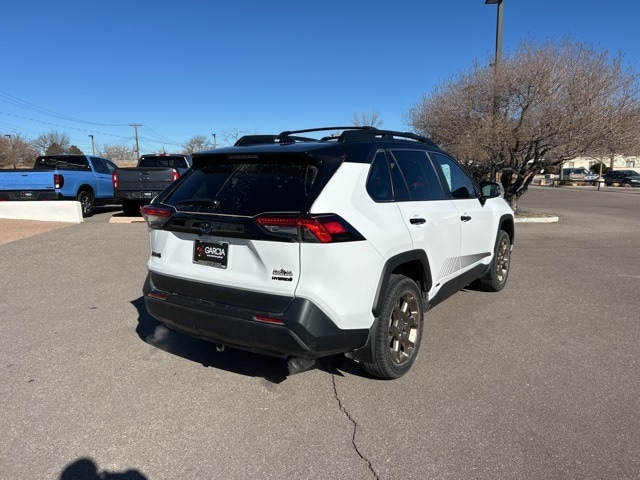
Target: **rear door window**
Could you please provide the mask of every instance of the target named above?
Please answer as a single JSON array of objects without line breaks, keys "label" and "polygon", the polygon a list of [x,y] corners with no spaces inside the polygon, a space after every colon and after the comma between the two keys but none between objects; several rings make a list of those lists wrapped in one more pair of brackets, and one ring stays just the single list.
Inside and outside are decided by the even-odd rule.
[{"label": "rear door window", "polygon": [[445,198],[439,179],[429,159],[424,151],[414,150],[393,150],[391,153],[397,164],[404,180],[404,183],[409,192],[410,200],[416,201],[441,200]]}]

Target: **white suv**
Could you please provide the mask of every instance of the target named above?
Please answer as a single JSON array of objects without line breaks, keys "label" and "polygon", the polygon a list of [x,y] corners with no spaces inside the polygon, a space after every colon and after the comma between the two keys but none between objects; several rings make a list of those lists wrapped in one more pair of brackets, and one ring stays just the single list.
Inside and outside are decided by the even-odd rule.
[{"label": "white suv", "polygon": [[[147,311],[170,329],[227,346],[288,358],[291,373],[310,367],[316,358],[341,353],[359,362],[368,373],[383,378],[398,378],[408,371],[416,358],[422,336],[424,312],[473,282],[484,290],[500,291],[506,283],[514,234],[513,212],[500,196],[497,183],[477,184],[454,159],[429,140],[413,134],[386,131],[368,127],[333,127],[241,138],[234,146],[193,155],[193,167],[142,211],[150,230],[150,255],[144,293]],[[310,136],[336,131],[341,133],[316,139]]]}]

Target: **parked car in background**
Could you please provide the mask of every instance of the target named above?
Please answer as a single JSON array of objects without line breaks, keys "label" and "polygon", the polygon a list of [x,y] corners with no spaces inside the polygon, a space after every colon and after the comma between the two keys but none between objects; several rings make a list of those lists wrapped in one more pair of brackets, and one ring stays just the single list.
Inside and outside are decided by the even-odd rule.
[{"label": "parked car in background", "polygon": [[128,216],[140,216],[140,207],[146,203],[150,203],[152,199],[166,188],[190,168],[192,161],[190,155],[182,154],[171,154],[161,153],[159,154],[149,154],[141,156],[136,167],[120,168],[113,174],[113,186],[116,198],[122,205],[124,214]]},{"label": "parked car in background", "polygon": [[599,175],[593,172],[590,171],[584,175],[584,180],[587,181],[594,181],[598,179],[599,177]]},{"label": "parked car in background", "polygon": [[0,201],[70,200],[76,200],[81,204],[82,214],[85,218],[91,216],[95,205],[103,205],[115,203],[112,176],[118,166],[108,159],[90,155],[66,154],[48,155],[37,157],[33,169],[25,169],[0,170]]},{"label": "parked car in background", "polygon": [[610,186],[614,184],[618,184],[624,186],[629,186],[640,187],[640,174],[633,170],[615,170],[607,173],[603,176],[605,185]]},{"label": "parked car in background", "polygon": [[562,171],[562,179],[568,180],[570,179],[577,180],[581,180],[586,179],[586,176],[592,173],[587,169],[583,167],[576,167],[574,168],[564,168]]}]

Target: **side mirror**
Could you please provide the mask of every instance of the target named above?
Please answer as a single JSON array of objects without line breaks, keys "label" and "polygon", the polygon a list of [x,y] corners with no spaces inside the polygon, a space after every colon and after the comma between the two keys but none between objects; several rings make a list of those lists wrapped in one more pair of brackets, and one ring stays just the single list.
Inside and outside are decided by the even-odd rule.
[{"label": "side mirror", "polygon": [[495,182],[485,182],[487,181],[481,183],[481,193],[483,197],[488,198],[495,198],[500,196],[500,185]]},{"label": "side mirror", "polygon": [[499,183],[493,182],[488,182],[486,181],[481,183],[481,198],[480,200],[483,206],[487,199],[499,197],[501,193],[501,188]]}]

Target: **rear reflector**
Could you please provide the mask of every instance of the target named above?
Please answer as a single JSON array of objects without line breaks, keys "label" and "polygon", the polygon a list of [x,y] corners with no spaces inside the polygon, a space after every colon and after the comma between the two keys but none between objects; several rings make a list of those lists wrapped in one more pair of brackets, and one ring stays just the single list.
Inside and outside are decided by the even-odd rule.
[{"label": "rear reflector", "polygon": [[263,316],[259,316],[257,315],[253,317],[259,322],[277,325],[284,325],[283,321],[277,318]]},{"label": "rear reflector", "polygon": [[156,291],[152,291],[148,293],[147,296],[153,298],[160,300],[166,300],[167,296],[167,295],[161,293]]}]

